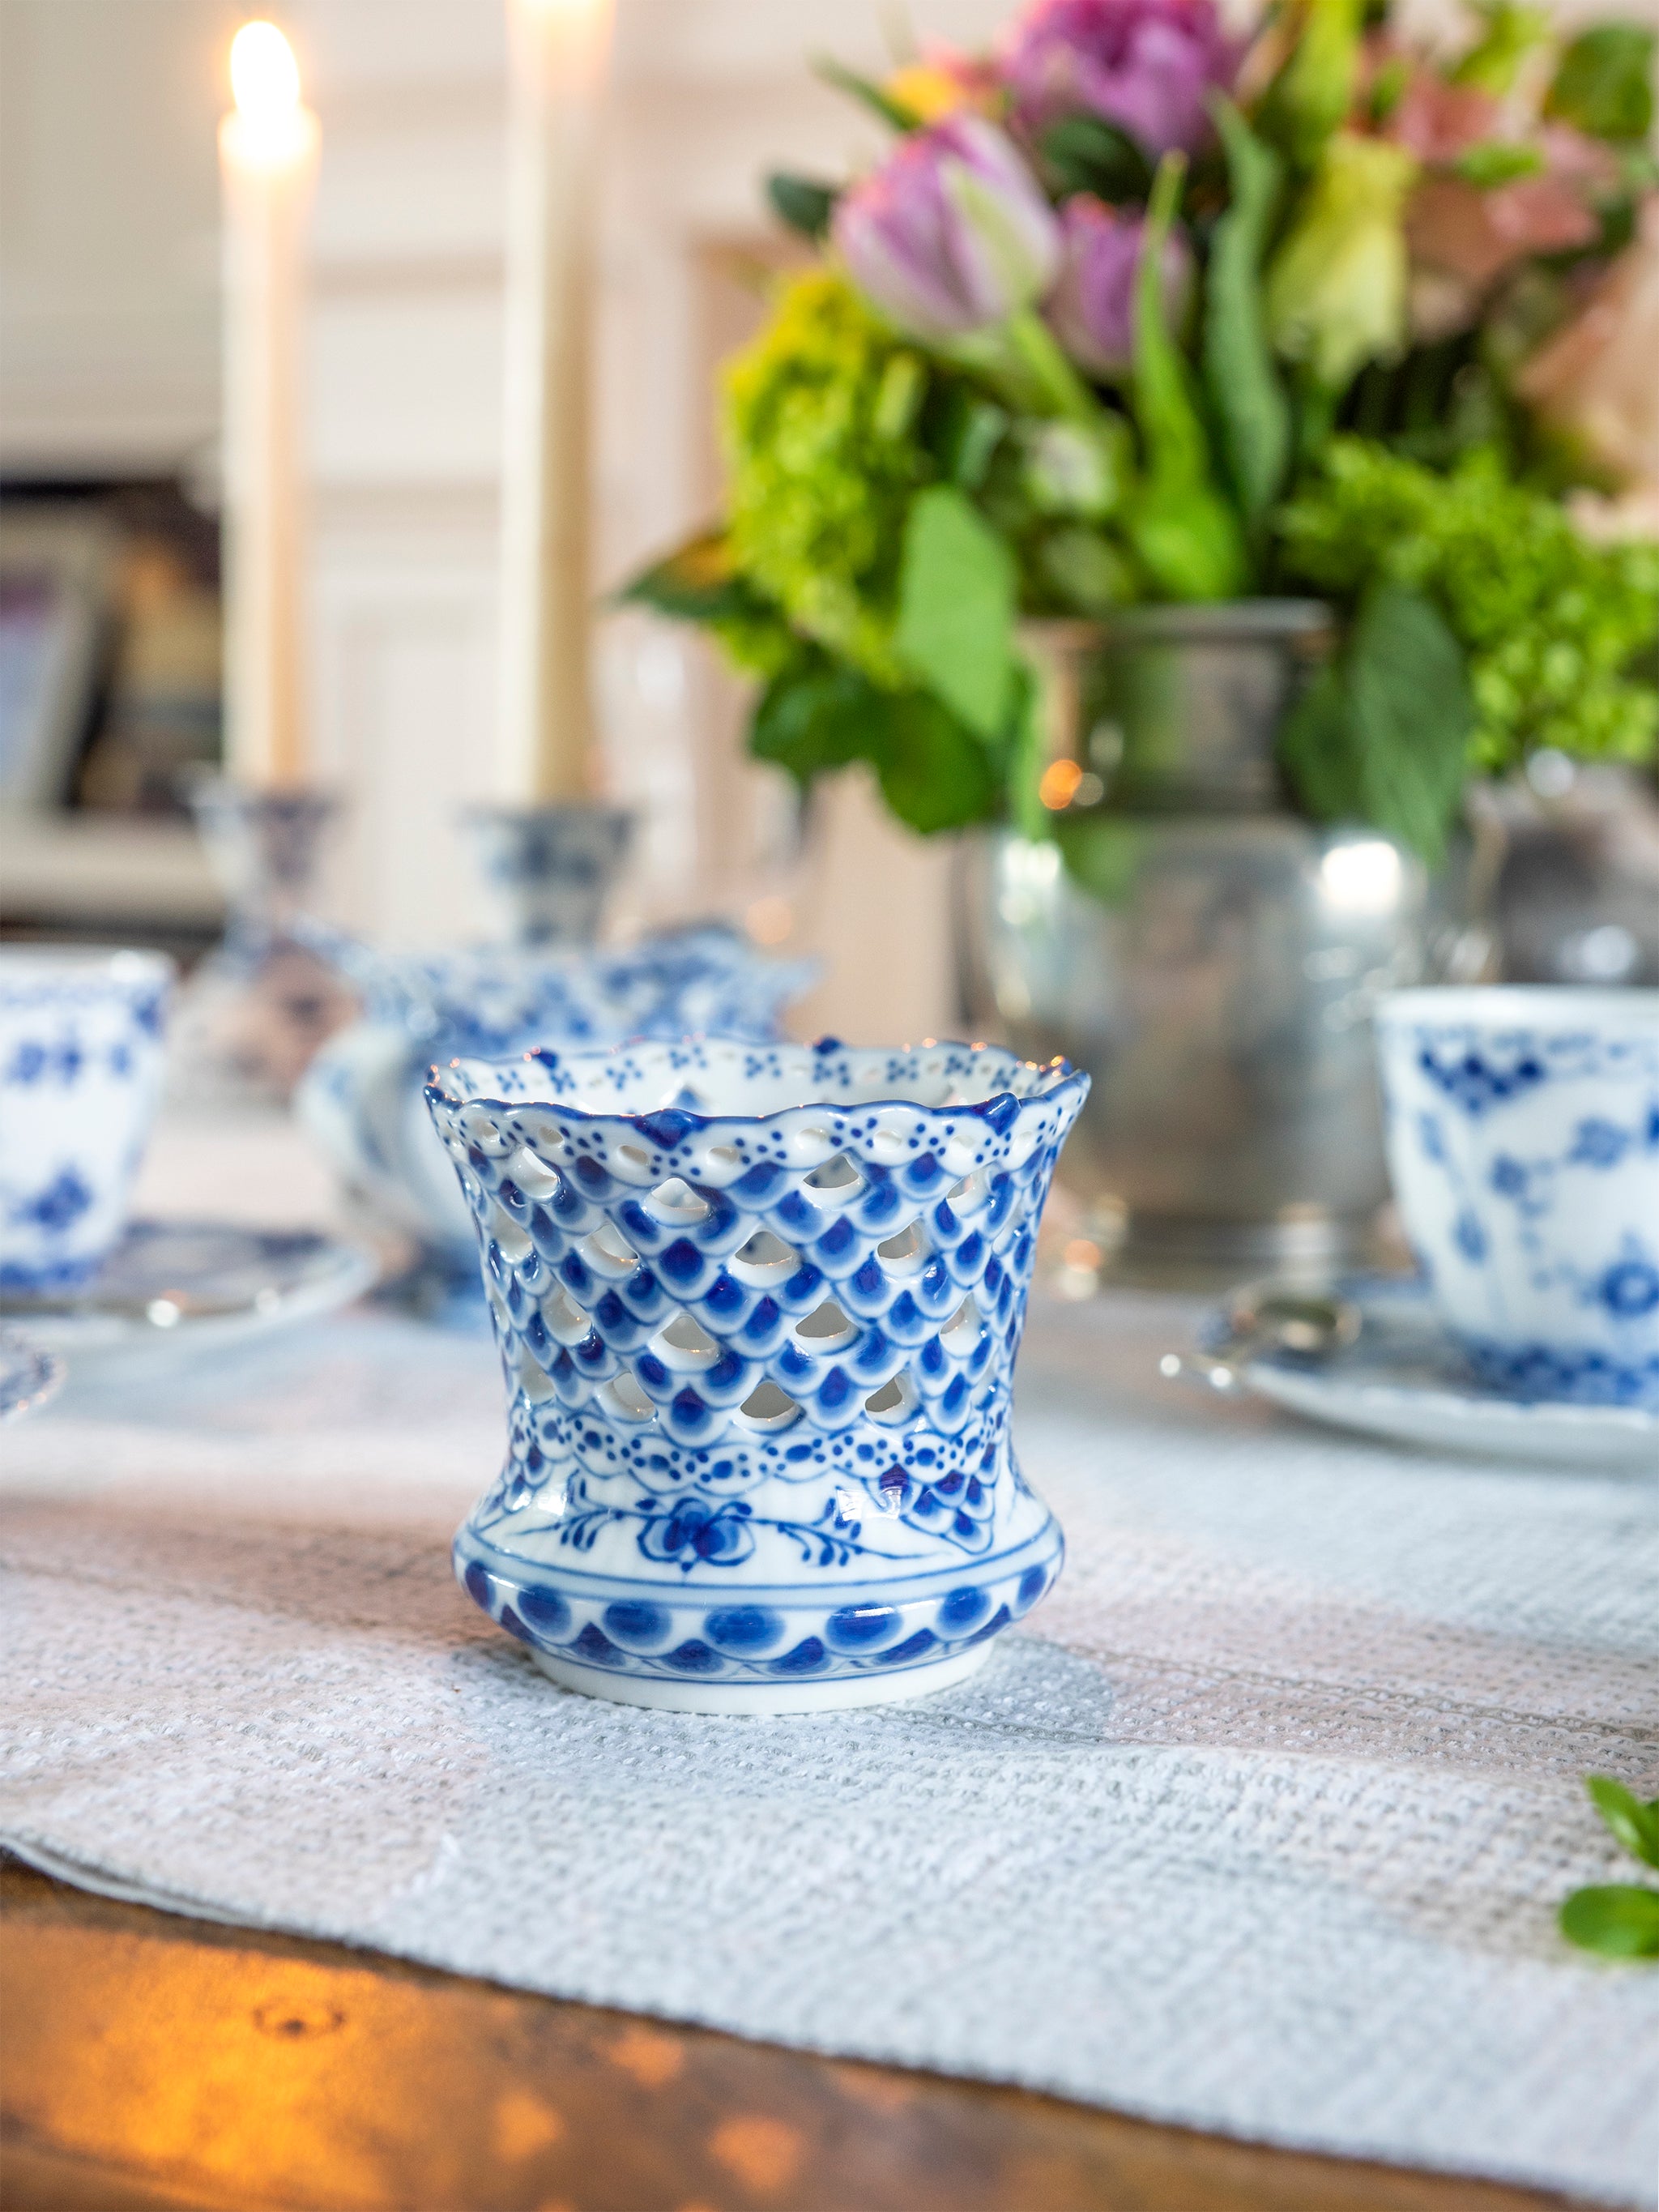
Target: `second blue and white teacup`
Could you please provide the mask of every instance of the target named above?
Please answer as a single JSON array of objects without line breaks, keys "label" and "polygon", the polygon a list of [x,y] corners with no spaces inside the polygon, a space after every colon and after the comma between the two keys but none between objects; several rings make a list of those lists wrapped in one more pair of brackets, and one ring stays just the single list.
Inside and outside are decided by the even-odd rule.
[{"label": "second blue and white teacup", "polygon": [[0,1288],[35,1294],[72,1288],[92,1276],[125,1225],[130,1192],[161,1094],[164,1020],[174,975],[173,963],[162,955],[141,951],[17,945],[0,949]]},{"label": "second blue and white teacup", "polygon": [[1059,1150],[1089,1087],[1064,1061],[1038,1067],[992,1047],[941,1044],[888,1051],[708,1039],[500,1061],[459,1061],[436,1073],[426,1096],[474,1221],[508,1395],[508,1445],[503,1469],[456,1537],[454,1565],[468,1591],[562,1686],[626,1702],[712,1713],[791,1712],[912,1697],[963,1679],[1049,1589],[1062,1558],[1059,1526],[1023,1480],[1010,1442],[1011,1387],[1043,1206]]},{"label": "second blue and white teacup", "polygon": [[783,1007],[816,979],[816,963],[768,958],[726,928],[708,926],[674,932],[629,949],[558,950],[483,946],[428,956],[383,954],[337,938],[327,942],[331,955],[365,994],[364,1016],[324,1045],[295,1096],[298,1116],[349,1188],[366,1200],[380,1219],[410,1236],[447,1269],[476,1283],[474,1229],[422,1101],[426,1073],[434,1060],[518,1054],[533,1046],[597,1048],[633,1039],[714,1032],[763,1040],[776,1036]]},{"label": "second blue and white teacup", "polygon": [[1376,1015],[1391,1174],[1405,1229],[1444,1320],[1484,1382],[1527,1397],[1643,1407],[1659,1405],[1659,992],[1489,987],[1408,990],[1384,998]]}]

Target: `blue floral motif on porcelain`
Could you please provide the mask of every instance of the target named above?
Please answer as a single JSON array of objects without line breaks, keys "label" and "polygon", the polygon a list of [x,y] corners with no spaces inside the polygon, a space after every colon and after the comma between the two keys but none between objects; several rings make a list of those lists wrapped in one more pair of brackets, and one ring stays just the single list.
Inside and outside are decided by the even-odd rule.
[{"label": "blue floral motif on porcelain", "polygon": [[622,1696],[649,1680],[653,1700],[714,1711],[775,1710],[909,1693],[976,1665],[992,1636],[1036,1603],[1059,1570],[1060,1534],[1021,1476],[1009,1439],[1010,1389],[1043,1199],[1087,1081],[1060,1063],[1040,1069],[992,1048],[940,1045],[894,1053],[709,1039],[451,1066],[426,1092],[474,1223],[510,1401],[506,1463],[456,1539],[457,1569],[475,1596],[562,1680]]},{"label": "blue floral motif on porcelain", "polygon": [[162,1033],[173,974],[173,963],[156,954],[15,945],[0,950],[0,1289],[22,1293],[66,1289],[88,1279],[114,1243],[125,1223],[129,1193],[159,1097],[162,1064]]},{"label": "blue floral motif on porcelain", "polygon": [[628,951],[580,951],[479,947],[430,956],[384,956],[337,936],[312,936],[364,994],[364,1016],[324,1046],[299,1089],[295,1105],[303,1122],[346,1183],[368,1198],[377,1212],[471,1283],[476,1273],[473,1229],[422,1105],[422,1087],[434,1061],[518,1053],[535,1045],[605,1047],[631,1039],[715,1032],[764,1040],[775,1036],[783,1007],[815,980],[816,963],[768,959],[729,930],[711,927],[669,933]]},{"label": "blue floral motif on porcelain", "polygon": [[1494,990],[1407,992],[1383,1003],[1378,1023],[1392,1175],[1407,1230],[1443,1315],[1483,1382],[1529,1398],[1639,1407],[1659,1405],[1659,993]]}]

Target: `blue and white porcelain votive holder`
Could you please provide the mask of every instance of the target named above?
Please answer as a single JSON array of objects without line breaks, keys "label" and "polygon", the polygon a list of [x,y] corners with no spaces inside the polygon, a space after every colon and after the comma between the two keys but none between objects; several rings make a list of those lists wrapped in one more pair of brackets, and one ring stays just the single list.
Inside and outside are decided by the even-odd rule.
[{"label": "blue and white porcelain votive holder", "polygon": [[125,1226],[130,1192],[161,1094],[164,1023],[175,971],[166,956],[142,951],[15,945],[0,949],[0,1290],[38,1293],[72,1288],[93,1276]]},{"label": "blue and white porcelain votive holder", "polygon": [[1376,1015],[1392,1182],[1405,1229],[1443,1318],[1481,1381],[1511,1395],[1601,1405],[1659,1406],[1659,991],[1489,987],[1408,990],[1384,997]]},{"label": "blue and white porcelain votive holder", "polygon": [[888,1051],[713,1039],[461,1062],[436,1072],[426,1097],[473,1216],[509,1401],[507,1453],[501,1474],[458,1532],[454,1565],[465,1589],[563,1686],[625,1702],[706,1713],[783,1713],[873,1704],[922,1694],[972,1674],[1000,1631],[1038,1603],[1059,1572],[1063,1540],[1053,1515],[1024,1482],[1010,1441],[1011,1387],[1042,1208],[1060,1146],[1085,1098],[1088,1079],[1061,1061],[1039,1067],[993,1047],[942,1044]]}]

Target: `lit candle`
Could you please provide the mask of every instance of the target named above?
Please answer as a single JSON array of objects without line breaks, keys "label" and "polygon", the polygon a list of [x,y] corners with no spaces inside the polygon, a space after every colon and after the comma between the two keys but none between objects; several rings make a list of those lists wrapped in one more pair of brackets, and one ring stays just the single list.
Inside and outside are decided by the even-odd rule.
[{"label": "lit candle", "polygon": [[301,469],[298,447],[302,250],[319,138],[316,118],[301,102],[298,70],[287,41],[273,23],[245,23],[231,45],[230,73],[235,105],[219,126],[224,256],[222,415],[225,535],[226,765],[228,775],[247,786],[270,787],[298,782],[306,769],[302,709]]},{"label": "lit candle", "polygon": [[612,0],[507,0],[512,99],[507,238],[505,431],[501,503],[501,658],[498,795],[514,803],[579,801],[596,796],[597,778],[591,673],[592,568],[590,546],[591,361],[593,314],[593,223],[599,116],[610,43]]}]

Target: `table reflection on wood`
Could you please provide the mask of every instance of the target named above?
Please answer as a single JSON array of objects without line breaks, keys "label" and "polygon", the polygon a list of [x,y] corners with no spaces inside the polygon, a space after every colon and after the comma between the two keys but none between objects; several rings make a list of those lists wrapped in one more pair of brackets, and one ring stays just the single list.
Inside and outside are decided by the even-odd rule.
[{"label": "table reflection on wood", "polygon": [[1034,2094],[823,2057],[489,1985],[344,1948],[169,1916],[82,1893],[8,1860],[0,1865],[3,2162],[0,2199],[13,2212],[1533,2212],[1568,2201],[1546,2194],[1273,2151],[1148,2124]]}]

